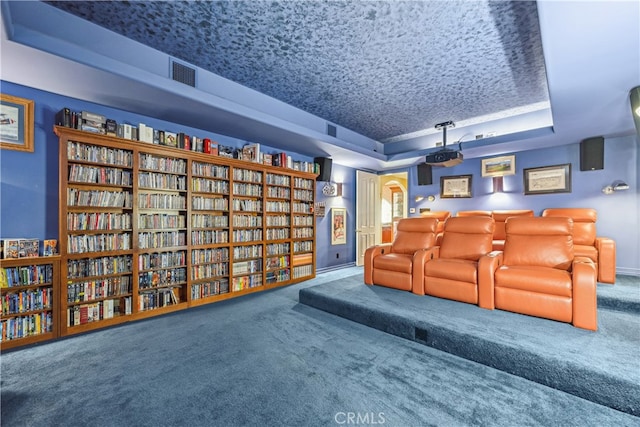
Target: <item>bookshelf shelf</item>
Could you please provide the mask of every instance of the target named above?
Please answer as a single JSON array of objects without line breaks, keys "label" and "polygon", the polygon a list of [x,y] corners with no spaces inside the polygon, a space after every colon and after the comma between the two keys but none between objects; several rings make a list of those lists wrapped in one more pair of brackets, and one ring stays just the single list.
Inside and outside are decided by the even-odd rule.
[{"label": "bookshelf shelf", "polygon": [[18,318],[18,317],[38,315],[42,313],[48,313],[52,311],[52,306],[48,305],[38,309],[30,310],[25,310],[20,312],[12,313],[4,313],[2,318],[7,319]]},{"label": "bookshelf shelf", "polygon": [[1,350],[5,350],[54,338],[59,335],[59,315],[60,256],[10,259],[0,260],[0,294],[1,302],[0,327]]},{"label": "bookshelf shelf", "polygon": [[[60,334],[64,336],[218,301],[309,279],[315,276],[315,218],[313,214],[316,175],[312,173],[103,135],[57,126],[54,130],[60,142],[60,263],[59,296]],[[91,287],[96,282],[112,287],[104,294],[95,294],[86,301],[75,300],[80,287]]]},{"label": "bookshelf shelf", "polygon": [[79,230],[75,229],[70,229],[67,234],[84,234],[88,235],[93,234],[111,234],[109,233],[117,234],[128,233],[132,232],[132,229],[104,229],[100,230],[92,229],[83,229]]}]

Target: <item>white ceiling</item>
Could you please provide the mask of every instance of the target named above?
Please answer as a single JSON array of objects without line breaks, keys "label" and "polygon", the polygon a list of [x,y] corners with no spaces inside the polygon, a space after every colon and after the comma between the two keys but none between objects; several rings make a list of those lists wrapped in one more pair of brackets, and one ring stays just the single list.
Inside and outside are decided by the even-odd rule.
[{"label": "white ceiling", "polygon": [[[336,163],[364,169],[386,170],[420,163],[443,137],[432,125],[454,119],[456,127],[448,131],[448,143],[460,142],[466,158],[574,143],[592,136],[621,136],[636,132],[629,105],[629,91],[640,84],[640,1],[583,1],[493,2],[462,1],[452,6],[450,2],[203,2],[199,3],[139,2],[73,2],[74,12],[107,26],[109,30],[44,3],[2,1],[1,79],[53,92],[306,155],[332,157]],[[196,89],[172,80],[168,71],[171,59],[197,69]],[[154,17],[173,17],[176,28],[183,18],[190,31],[171,36]],[[326,134],[327,122],[338,127],[337,139]],[[138,11],[123,12],[135,4]],[[216,31],[217,38],[202,36]],[[135,16],[144,12],[146,19]],[[108,15],[104,7],[116,14]]]}]

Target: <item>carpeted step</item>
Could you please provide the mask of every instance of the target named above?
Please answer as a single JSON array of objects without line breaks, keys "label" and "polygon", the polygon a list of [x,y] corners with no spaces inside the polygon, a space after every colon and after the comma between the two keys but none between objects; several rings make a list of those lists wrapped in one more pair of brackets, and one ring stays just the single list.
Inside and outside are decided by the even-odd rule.
[{"label": "carpeted step", "polygon": [[413,341],[486,365],[636,416],[640,415],[640,362],[637,357],[640,346],[640,316],[632,313],[600,308],[599,313],[599,330],[595,332],[578,329],[569,324],[497,310],[484,310],[473,305],[426,296],[422,296],[383,287],[364,285],[360,275],[299,290],[299,301],[304,304]]},{"label": "carpeted step", "polygon": [[598,307],[601,308],[625,312],[640,315],[640,277],[616,275],[616,285],[604,284],[598,284],[597,295],[598,293]]}]

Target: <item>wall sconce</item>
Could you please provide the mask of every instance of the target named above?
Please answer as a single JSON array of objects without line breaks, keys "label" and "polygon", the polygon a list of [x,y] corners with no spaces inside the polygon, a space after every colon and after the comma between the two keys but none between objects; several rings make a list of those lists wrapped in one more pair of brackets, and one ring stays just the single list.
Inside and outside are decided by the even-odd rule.
[{"label": "wall sconce", "polygon": [[423,196],[416,196],[415,198],[415,202],[419,202],[423,200],[424,200],[425,197]]},{"label": "wall sconce", "polygon": [[495,176],[497,177],[493,177],[493,193],[501,193],[504,191],[503,188],[503,176]]},{"label": "wall sconce", "polygon": [[415,202],[419,202],[425,199],[425,198],[430,202],[431,202],[435,201],[435,197],[434,195],[431,195],[427,196],[416,196],[415,198]]},{"label": "wall sconce", "polygon": [[630,101],[632,113],[635,125],[638,135],[640,135],[640,85],[631,89],[630,94]]},{"label": "wall sconce", "polygon": [[613,182],[610,186],[607,186],[602,189],[602,192],[607,195],[613,194],[614,192],[627,190],[630,188],[628,184],[626,182],[619,180]]},{"label": "wall sconce", "polygon": [[322,189],[322,192],[324,196],[331,197],[342,197],[342,183],[338,183],[326,182]]}]

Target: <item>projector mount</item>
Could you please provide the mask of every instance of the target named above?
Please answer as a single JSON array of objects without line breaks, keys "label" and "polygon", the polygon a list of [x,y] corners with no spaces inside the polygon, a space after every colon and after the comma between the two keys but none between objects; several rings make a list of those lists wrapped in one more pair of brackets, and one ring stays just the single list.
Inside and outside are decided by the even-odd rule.
[{"label": "projector mount", "polygon": [[447,136],[447,128],[451,127],[455,127],[455,125],[453,121],[448,121],[440,123],[439,123],[435,125],[435,129],[442,129],[443,133],[443,148],[446,148]]},{"label": "projector mount", "polygon": [[453,150],[446,148],[446,138],[447,128],[455,126],[453,121],[448,121],[435,125],[435,129],[442,129],[443,133],[443,147],[438,151],[427,155],[425,159],[425,163],[436,166],[452,167],[463,162],[463,154],[459,151]]}]

